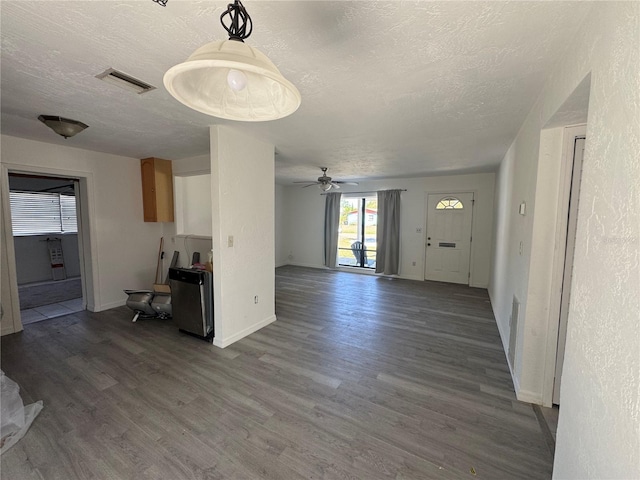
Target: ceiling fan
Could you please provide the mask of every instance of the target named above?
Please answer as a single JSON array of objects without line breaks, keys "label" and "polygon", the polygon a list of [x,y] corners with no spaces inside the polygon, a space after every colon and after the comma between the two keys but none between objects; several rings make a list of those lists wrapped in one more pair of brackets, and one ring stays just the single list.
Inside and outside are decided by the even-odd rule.
[{"label": "ceiling fan", "polygon": [[326,175],[327,167],[320,167],[323,173],[315,182],[303,181],[293,182],[296,183],[303,183],[307,184],[301,188],[305,188],[314,185],[318,185],[320,189],[326,192],[332,188],[340,188],[341,185],[353,185],[357,186],[359,184],[357,182],[353,182],[335,181],[330,177]]}]

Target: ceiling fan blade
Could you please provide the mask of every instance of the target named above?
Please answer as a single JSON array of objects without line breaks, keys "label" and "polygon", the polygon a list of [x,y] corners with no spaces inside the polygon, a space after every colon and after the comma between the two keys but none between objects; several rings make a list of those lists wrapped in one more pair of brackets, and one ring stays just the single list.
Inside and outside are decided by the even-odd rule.
[{"label": "ceiling fan blade", "polygon": [[297,181],[292,183],[301,184],[307,184],[302,187],[303,188],[314,185],[320,185],[324,192],[330,188],[334,188],[339,189],[341,185],[359,185],[355,182],[335,181],[330,177],[326,175],[327,169],[326,167],[320,167],[323,173],[322,177],[318,177],[317,181],[313,182]]},{"label": "ceiling fan blade", "polygon": [[291,183],[302,184],[316,184],[320,182],[310,181],[295,181]]}]

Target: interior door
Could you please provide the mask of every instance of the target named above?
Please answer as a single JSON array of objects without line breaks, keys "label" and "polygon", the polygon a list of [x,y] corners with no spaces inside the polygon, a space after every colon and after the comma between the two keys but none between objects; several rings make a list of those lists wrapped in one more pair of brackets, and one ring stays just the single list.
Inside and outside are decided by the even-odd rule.
[{"label": "interior door", "polygon": [[562,287],[560,313],[556,359],[556,364],[552,402],[559,405],[561,379],[563,366],[567,331],[567,324],[569,309],[570,295],[576,235],[578,211],[578,203],[582,170],[582,162],[584,154],[585,142],[585,137],[576,137],[574,143],[574,154],[569,201],[569,211],[568,218],[563,280]]},{"label": "interior door", "polygon": [[457,193],[453,194],[429,194],[427,201],[427,230],[425,280],[429,280],[465,284],[469,284],[469,270],[472,220],[473,208],[473,193]]}]

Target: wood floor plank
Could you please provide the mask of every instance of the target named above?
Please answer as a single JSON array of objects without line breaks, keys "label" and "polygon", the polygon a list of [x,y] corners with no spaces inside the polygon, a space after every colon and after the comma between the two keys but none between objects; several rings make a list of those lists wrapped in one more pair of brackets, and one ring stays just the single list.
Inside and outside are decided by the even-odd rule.
[{"label": "wood floor plank", "polygon": [[98,313],[84,312],[27,325],[22,333],[1,337],[3,371],[21,385],[25,403],[42,400],[45,407],[21,442],[0,458],[3,478],[49,479],[280,479],[311,478],[396,479],[550,479],[553,460],[531,405],[517,401],[486,290],[451,284],[412,281],[289,266],[276,269],[276,322],[223,350],[180,332],[171,320],[145,319],[132,324],[130,310],[122,307]]}]

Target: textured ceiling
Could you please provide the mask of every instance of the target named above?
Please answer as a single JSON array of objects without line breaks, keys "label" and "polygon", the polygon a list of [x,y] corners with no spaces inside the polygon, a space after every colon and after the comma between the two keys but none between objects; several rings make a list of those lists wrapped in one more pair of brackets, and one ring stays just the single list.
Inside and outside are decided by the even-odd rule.
[{"label": "textured ceiling", "polygon": [[[225,38],[218,19],[227,2],[169,0],[166,9],[150,0],[126,1],[5,1],[1,1],[1,130],[5,134],[139,158],[150,156],[177,159],[208,153],[208,125],[225,123],[276,146],[276,177],[280,183],[315,179],[319,174],[318,166],[328,166],[331,177],[346,180],[494,170],[537,97],[546,78],[590,8],[589,2],[382,2],[244,1],[254,21],[254,33],[246,42],[266,53],[302,94],[302,107],[290,117],[272,122],[253,124],[220,120],[192,111],[172,98],[162,86],[163,73],[205,43]],[[131,93],[93,78],[110,66],[158,87],[142,96]],[[66,142],[37,120],[39,114],[59,115],[86,122],[90,128]]]}]

